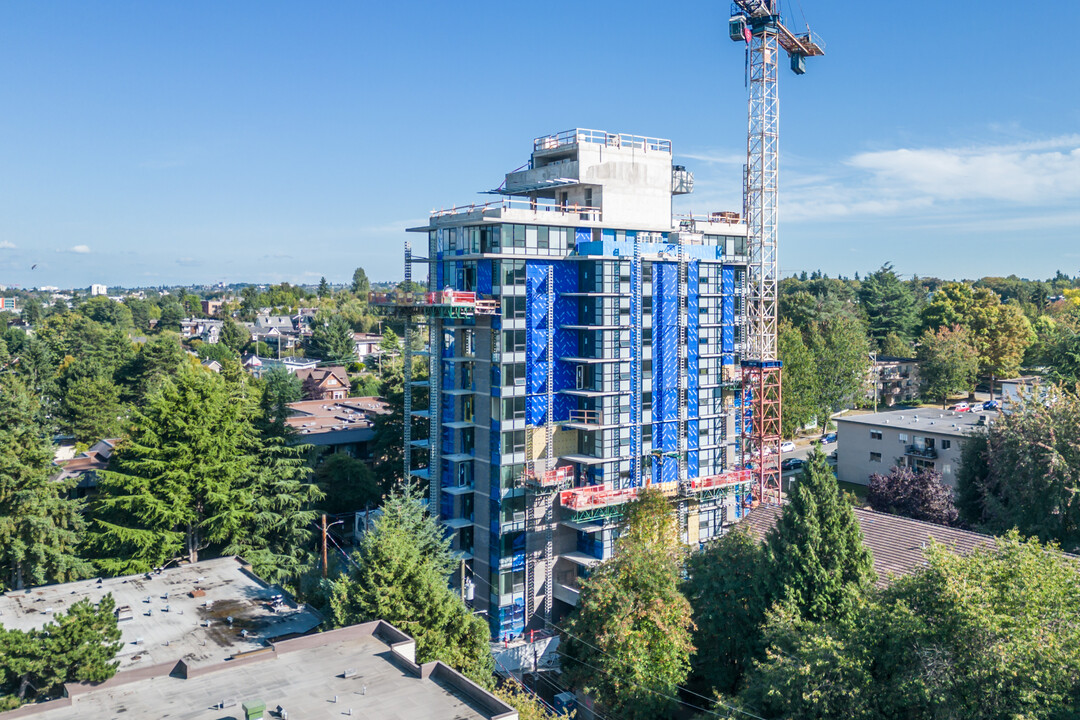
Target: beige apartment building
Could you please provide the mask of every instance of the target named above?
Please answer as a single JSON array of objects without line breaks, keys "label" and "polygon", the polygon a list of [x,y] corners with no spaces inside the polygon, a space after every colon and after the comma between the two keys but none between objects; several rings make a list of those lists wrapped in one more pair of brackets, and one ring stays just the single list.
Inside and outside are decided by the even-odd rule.
[{"label": "beige apartment building", "polygon": [[919,408],[837,418],[837,475],[841,482],[867,485],[871,474],[886,474],[894,467],[911,467],[915,469],[930,469],[940,473],[945,484],[955,488],[963,443],[972,434],[983,431],[998,415],[994,412],[964,412]]}]

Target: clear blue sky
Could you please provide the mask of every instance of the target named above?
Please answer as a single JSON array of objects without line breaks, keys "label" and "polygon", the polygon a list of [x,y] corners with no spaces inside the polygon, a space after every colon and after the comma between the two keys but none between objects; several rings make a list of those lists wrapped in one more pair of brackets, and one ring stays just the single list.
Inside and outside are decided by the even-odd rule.
[{"label": "clear blue sky", "polygon": [[[85,286],[93,282],[124,285],[232,281],[346,281],[358,264],[375,280],[399,278],[404,227],[422,223],[431,209],[472,202],[527,159],[533,137],[577,126],[671,138],[678,158],[697,174],[697,190],[678,205],[696,212],[738,208],[746,120],[742,48],[726,39],[727,3],[534,3],[28,2],[0,3],[0,284]],[[1080,3],[1070,0],[1045,7],[987,0],[924,4],[807,0],[784,6],[789,24],[802,24],[802,11],[828,48],[803,77],[782,72],[781,264],[784,272],[818,269],[851,275],[891,261],[904,274],[962,277],[1013,273],[1033,277],[1080,272],[1080,78],[1077,50],[1058,29],[1080,28]]]}]

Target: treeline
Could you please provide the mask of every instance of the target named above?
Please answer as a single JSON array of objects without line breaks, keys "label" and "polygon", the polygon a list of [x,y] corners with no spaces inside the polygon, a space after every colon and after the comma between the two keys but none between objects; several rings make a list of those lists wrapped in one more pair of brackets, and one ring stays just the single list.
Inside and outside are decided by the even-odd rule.
[{"label": "treeline", "polygon": [[647,491],[629,510],[613,558],[600,565],[582,583],[578,609],[561,627],[564,679],[595,697],[602,714],[623,718],[672,717],[695,708],[701,717],[780,719],[848,717],[863,720],[894,718],[1067,718],[1080,711],[1080,629],[1073,620],[1080,606],[1076,564],[1055,547],[1009,533],[991,546],[961,558],[936,545],[926,549],[927,566],[880,588],[854,512],[841,496],[823,454],[813,453],[776,524],[760,542],[740,527],[689,557],[677,543],[673,512],[661,494]]},{"label": "treeline", "polygon": [[921,395],[925,400],[944,403],[950,395],[972,391],[980,377],[989,383],[1018,373],[1021,367],[1045,367],[1051,379],[1071,384],[1080,380],[1080,279],[1060,274],[1048,281],[1031,281],[1013,276],[956,282],[921,277],[903,281],[887,263],[862,279],[831,278],[818,272],[784,279],[780,282],[778,351],[785,367],[783,433],[790,437],[801,425],[826,422],[831,413],[863,403],[871,353],[896,357],[916,357],[920,362]]}]

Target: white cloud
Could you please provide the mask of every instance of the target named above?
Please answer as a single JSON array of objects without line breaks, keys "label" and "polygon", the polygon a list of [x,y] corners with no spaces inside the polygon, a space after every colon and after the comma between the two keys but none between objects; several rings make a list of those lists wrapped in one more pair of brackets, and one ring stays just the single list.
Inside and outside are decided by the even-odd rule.
[{"label": "white cloud", "polygon": [[80,254],[87,254],[91,252],[90,247],[86,245],[77,245],[70,248],[70,252]]},{"label": "white cloud", "polygon": [[9,241],[0,241],[0,249],[16,249],[17,247],[15,244]]},{"label": "white cloud", "polygon": [[905,148],[856,154],[829,174],[783,179],[782,186],[791,188],[782,201],[784,219],[815,220],[855,216],[893,216],[913,211],[962,209],[968,214],[983,215],[990,211],[1037,209],[1045,213],[1072,213],[1080,199],[1080,135],[1067,135],[1043,140],[1013,144],[958,148]]}]

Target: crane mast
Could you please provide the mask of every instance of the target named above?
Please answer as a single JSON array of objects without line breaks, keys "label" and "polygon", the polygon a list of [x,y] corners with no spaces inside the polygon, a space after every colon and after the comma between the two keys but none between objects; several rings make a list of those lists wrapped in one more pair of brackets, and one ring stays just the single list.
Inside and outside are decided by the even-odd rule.
[{"label": "crane mast", "polygon": [[745,427],[745,415],[741,445],[744,464],[751,463],[756,482],[758,499],[764,503],[779,504],[781,495],[781,460],[782,364],[777,354],[779,265],[778,250],[779,104],[778,87],[779,52],[783,49],[790,58],[792,71],[803,74],[805,57],[825,54],[823,48],[809,32],[797,36],[782,24],[777,0],[735,0],[728,31],[732,41],[747,42],[748,84],[749,92],[747,150],[744,183],[744,211],[748,227],[748,252],[742,357],[743,393],[749,393],[752,416],[750,427]]}]

